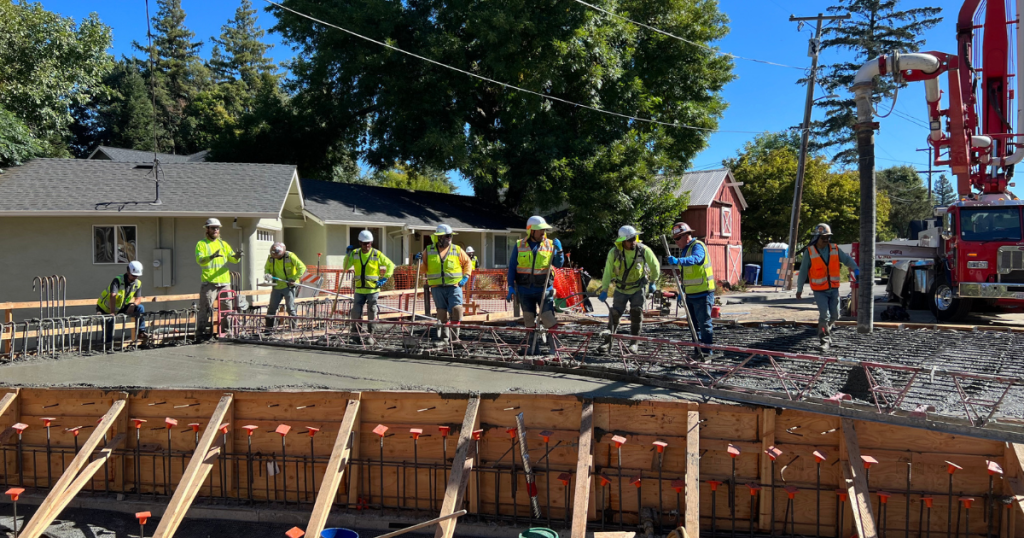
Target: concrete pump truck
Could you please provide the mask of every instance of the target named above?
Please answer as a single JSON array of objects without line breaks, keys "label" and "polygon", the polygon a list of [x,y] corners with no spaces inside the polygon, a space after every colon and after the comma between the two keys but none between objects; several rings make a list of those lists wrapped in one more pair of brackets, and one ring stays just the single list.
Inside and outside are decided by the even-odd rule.
[{"label": "concrete pump truck", "polygon": [[[1020,106],[1024,80],[1015,65],[1024,54],[1024,40],[1012,38],[1013,30],[1019,27],[1024,0],[965,0],[957,20],[956,53],[930,52],[901,54],[893,51],[861,66],[853,86],[857,110],[857,135],[862,187],[861,266],[860,306],[871,302],[871,270],[875,259],[874,230],[874,132],[872,91],[874,77],[890,76],[899,81],[924,82],[930,133],[928,139],[936,166],[948,166],[956,177],[957,201],[940,213],[941,225],[922,234],[915,261],[904,266],[906,281],[894,294],[926,299],[939,321],[953,321],[982,306],[1024,307],[1024,243],[1021,202],[1009,190],[1016,165],[1024,159],[1024,134],[1016,133],[1024,127],[1024,113]],[[872,306],[859,311],[858,328],[871,330]],[[939,87],[945,77],[945,92]],[[1010,111],[1016,103],[1016,118]]]}]

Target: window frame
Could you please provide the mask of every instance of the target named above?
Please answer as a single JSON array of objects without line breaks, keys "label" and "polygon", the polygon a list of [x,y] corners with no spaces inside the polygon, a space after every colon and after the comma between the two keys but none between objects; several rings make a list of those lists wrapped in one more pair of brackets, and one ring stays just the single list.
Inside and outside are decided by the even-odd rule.
[{"label": "window frame", "polygon": [[732,207],[722,207],[720,211],[721,225],[720,235],[723,237],[731,237],[732,233]]},{"label": "window frame", "polygon": [[[92,261],[92,265],[101,265],[106,266],[124,264],[139,260],[139,253],[140,249],[139,244],[138,224],[93,224],[92,229],[91,241]],[[114,261],[108,262],[101,262],[97,261],[97,255],[96,232],[97,228],[113,228],[115,232],[114,240],[115,242]],[[126,261],[117,261],[118,254],[116,249],[117,233],[117,228],[130,228],[134,228],[135,255],[134,259],[129,259]]]},{"label": "window frame", "polygon": [[[508,269],[508,262],[512,247],[520,236],[513,234],[494,234],[492,244],[493,244],[492,251],[493,264],[492,267],[496,269]],[[504,238],[505,241],[504,256],[500,257],[497,254],[497,244],[499,238]]]}]

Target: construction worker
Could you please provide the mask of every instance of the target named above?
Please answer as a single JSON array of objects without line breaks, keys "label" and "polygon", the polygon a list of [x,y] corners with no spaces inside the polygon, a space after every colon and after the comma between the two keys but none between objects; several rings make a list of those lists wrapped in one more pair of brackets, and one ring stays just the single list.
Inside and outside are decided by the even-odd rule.
[{"label": "construction worker", "polygon": [[[603,344],[598,347],[598,352],[607,353],[610,349],[612,336],[617,330],[621,316],[625,313],[627,303],[629,304],[630,322],[630,335],[639,336],[642,326],[643,308],[647,293],[652,293],[660,276],[660,263],[654,253],[639,240],[638,231],[632,226],[627,225],[620,227],[614,247],[609,251],[603,275],[599,299],[603,302],[607,300],[610,283],[615,283],[616,287],[613,298],[613,304],[609,310],[609,318],[608,331]],[[638,343],[633,340],[628,347],[630,353],[638,353]]]},{"label": "construction worker", "polygon": [[[367,310],[367,319],[373,321],[376,317],[379,292],[393,275],[395,264],[379,250],[372,247],[374,238],[370,230],[363,230],[358,234],[359,247],[352,250],[345,256],[344,269],[354,269],[354,286],[355,291],[352,308],[350,314],[350,319],[362,319],[364,304]],[[373,324],[367,324],[368,332],[373,332]],[[358,327],[354,325],[353,329],[358,331]]]},{"label": "construction worker", "polygon": [[463,316],[463,292],[462,287],[466,285],[472,273],[472,261],[463,249],[452,243],[454,233],[450,225],[440,224],[431,238],[433,244],[427,246],[424,251],[415,255],[414,259],[421,262],[421,269],[426,275],[428,284],[431,288],[431,295],[437,310],[437,318],[443,326],[439,331],[439,338],[443,341],[451,340],[447,324],[450,319],[454,326],[455,341],[460,337],[459,325]]},{"label": "construction worker", "polygon": [[[102,315],[123,314],[133,317],[136,323],[137,331],[137,336],[142,346],[148,346],[148,336],[146,332],[144,315],[146,310],[142,304],[143,297],[141,293],[141,277],[143,273],[143,264],[138,261],[133,261],[128,264],[125,273],[115,277],[108,287],[102,291],[97,302],[97,313]],[[110,344],[113,338],[114,319],[112,316],[107,322],[107,327],[105,343]]]},{"label": "construction worker", "polygon": [[282,299],[285,301],[287,313],[291,316],[296,316],[295,297],[296,284],[306,271],[306,266],[293,252],[287,251],[285,243],[275,242],[271,247],[264,269],[267,276],[266,281],[274,283],[269,302],[265,324],[266,328],[273,328],[275,324],[272,316],[276,316]]},{"label": "construction worker", "polygon": [[470,259],[472,263],[472,269],[475,271],[478,267],[479,258],[475,255],[475,251],[472,246],[468,246],[465,250]]},{"label": "construction worker", "polygon": [[[508,294],[506,300],[510,301],[516,296],[522,310],[525,328],[535,328],[539,304],[541,321],[546,330],[554,328],[557,324],[554,312],[554,302],[553,279],[549,277],[552,267],[562,267],[564,263],[564,256],[561,243],[558,239],[551,240],[546,237],[546,230],[553,228],[540,216],[531,216],[526,223],[528,236],[517,241],[508,263]],[[548,343],[552,352],[556,350],[555,338],[548,338]],[[528,354],[534,347],[535,342],[531,341],[527,347]],[[532,339],[538,336],[535,332]]]},{"label": "construction worker", "polygon": [[239,264],[243,254],[242,247],[236,253],[227,242],[220,239],[221,222],[216,218],[210,218],[204,223],[205,237],[197,243],[195,255],[197,264],[202,268],[202,281],[200,297],[198,328],[201,335],[212,338],[212,320],[213,304],[217,301],[218,293],[231,289],[230,272],[226,266],[227,262]]},{"label": "construction worker", "polygon": [[803,286],[809,279],[819,313],[818,330],[820,346],[823,351],[827,351],[832,343],[832,331],[839,316],[840,263],[844,264],[853,271],[855,278],[859,276],[859,269],[852,257],[840,250],[836,244],[831,243],[832,234],[830,226],[824,222],[816,226],[811,242],[804,251],[796,289],[796,299],[802,299]]},{"label": "construction worker", "polygon": [[[681,250],[681,257],[667,256],[668,265],[682,266],[682,283],[686,297],[687,316],[691,316],[700,343],[709,345],[713,344],[713,327],[711,314],[715,299],[715,284],[711,260],[705,244],[694,238],[694,231],[686,222],[679,222],[673,225],[672,238]],[[708,358],[714,353],[708,349],[703,349],[704,359]],[[680,296],[679,303],[683,302]]]}]

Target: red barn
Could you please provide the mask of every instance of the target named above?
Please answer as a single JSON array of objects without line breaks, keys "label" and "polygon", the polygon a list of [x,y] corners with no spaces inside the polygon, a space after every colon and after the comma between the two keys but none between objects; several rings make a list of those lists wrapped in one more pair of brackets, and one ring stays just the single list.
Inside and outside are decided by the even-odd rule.
[{"label": "red barn", "polygon": [[718,169],[685,173],[676,192],[679,195],[689,192],[689,204],[687,210],[682,213],[681,219],[695,229],[697,238],[703,240],[709,249],[716,281],[726,281],[733,285],[742,277],[743,263],[741,240],[741,212],[747,208],[747,204],[734,177],[728,169]]}]

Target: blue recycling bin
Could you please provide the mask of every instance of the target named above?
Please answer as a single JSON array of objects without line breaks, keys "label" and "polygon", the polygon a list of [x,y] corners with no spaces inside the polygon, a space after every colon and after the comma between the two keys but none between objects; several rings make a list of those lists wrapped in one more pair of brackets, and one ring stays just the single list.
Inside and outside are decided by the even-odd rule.
[{"label": "blue recycling bin", "polygon": [[359,534],[353,530],[342,528],[328,528],[321,531],[320,538],[359,538]]},{"label": "blue recycling bin", "polygon": [[748,284],[755,285],[757,284],[760,273],[761,267],[756,264],[746,264],[744,267],[744,274],[743,278]]},{"label": "blue recycling bin", "polygon": [[789,246],[784,243],[770,243],[763,249],[763,284],[767,286],[781,286],[784,276],[782,273],[783,263],[788,257]]}]

